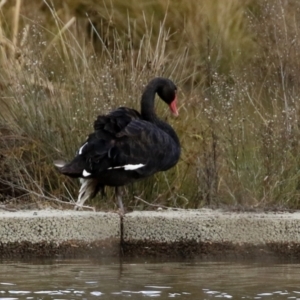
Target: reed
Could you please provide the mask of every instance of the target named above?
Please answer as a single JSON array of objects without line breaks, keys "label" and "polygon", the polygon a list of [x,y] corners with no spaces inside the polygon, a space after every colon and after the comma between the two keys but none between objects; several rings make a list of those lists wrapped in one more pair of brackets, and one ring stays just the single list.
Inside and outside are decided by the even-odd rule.
[{"label": "reed", "polygon": [[[50,205],[65,206],[58,201],[72,202],[77,195],[78,182],[58,175],[51,162],[59,158],[67,160],[73,157],[75,151],[91,130],[95,117],[122,105],[138,109],[143,86],[154,76],[171,77],[179,87],[180,117],[176,119],[170,117],[161,103],[157,103],[158,114],[169,121],[179,134],[182,145],[182,157],[176,168],[127,187],[125,204],[128,208],[143,209],[156,205],[187,208],[224,206],[249,208],[299,208],[299,167],[300,157],[298,153],[299,129],[299,67],[300,57],[298,33],[300,25],[296,13],[300,6],[297,1],[274,1],[240,0],[191,1],[174,0],[167,2],[158,0],[145,4],[141,1],[111,1],[22,1],[18,0],[14,3],[1,1],[0,48],[0,63],[2,71],[0,75],[0,186],[1,200],[26,205],[30,203],[40,206]],[[113,192],[108,188],[108,199],[101,200],[100,196],[90,203],[102,209],[114,209]]]}]

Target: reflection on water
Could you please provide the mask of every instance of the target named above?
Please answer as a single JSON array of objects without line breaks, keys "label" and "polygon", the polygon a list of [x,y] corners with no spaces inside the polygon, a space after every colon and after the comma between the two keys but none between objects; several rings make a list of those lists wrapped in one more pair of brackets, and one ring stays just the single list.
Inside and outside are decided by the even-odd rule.
[{"label": "reflection on water", "polygon": [[101,299],[119,299],[123,298],[138,299],[151,297],[162,299],[172,298],[185,299],[212,299],[216,298],[231,299],[300,299],[300,264],[296,263],[268,262],[247,262],[243,261],[219,262],[195,261],[173,262],[142,260],[126,260],[121,263],[118,259],[113,260],[93,261],[66,260],[62,261],[15,262],[5,261],[0,263],[0,299],[91,299],[97,297]]}]

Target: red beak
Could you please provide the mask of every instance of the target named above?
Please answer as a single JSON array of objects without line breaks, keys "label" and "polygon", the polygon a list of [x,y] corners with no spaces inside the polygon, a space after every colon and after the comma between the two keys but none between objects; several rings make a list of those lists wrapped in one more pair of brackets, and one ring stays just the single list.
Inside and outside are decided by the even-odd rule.
[{"label": "red beak", "polygon": [[171,102],[169,106],[171,111],[173,115],[177,116],[179,115],[177,107],[177,96],[175,96],[174,100]]}]

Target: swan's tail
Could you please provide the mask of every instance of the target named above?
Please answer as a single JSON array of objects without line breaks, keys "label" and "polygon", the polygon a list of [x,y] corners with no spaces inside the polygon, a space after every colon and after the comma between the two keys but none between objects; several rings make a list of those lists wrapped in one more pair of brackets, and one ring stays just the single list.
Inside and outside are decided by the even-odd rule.
[{"label": "swan's tail", "polygon": [[83,169],[84,171],[84,166],[85,162],[79,159],[77,159],[75,158],[72,162],[68,163],[67,163],[62,160],[57,160],[53,162],[54,164],[57,168],[59,172],[67,176],[75,178],[82,177]]},{"label": "swan's tail", "polygon": [[[86,200],[94,198],[99,191],[101,191],[102,196],[106,196],[105,195],[104,185],[100,184],[96,178],[92,178],[88,179],[84,178],[80,178],[81,187],[80,188],[78,197],[75,208],[77,210],[81,208],[85,204]],[[83,172],[83,168],[80,163],[81,162],[74,159],[71,163],[67,163],[61,160],[54,161],[54,165],[58,168],[59,172],[70,177],[76,178],[81,177]]]}]

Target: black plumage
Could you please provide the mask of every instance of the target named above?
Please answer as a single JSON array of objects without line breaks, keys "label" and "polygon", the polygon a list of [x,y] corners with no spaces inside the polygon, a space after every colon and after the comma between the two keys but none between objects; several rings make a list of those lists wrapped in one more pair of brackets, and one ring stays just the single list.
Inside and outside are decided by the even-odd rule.
[{"label": "black plumage", "polygon": [[94,123],[94,132],[90,134],[85,142],[79,149],[75,157],[70,163],[56,162],[55,163],[61,173],[70,177],[81,178],[82,185],[80,189],[77,203],[77,207],[81,207],[88,198],[93,198],[99,190],[103,190],[104,186],[115,186],[120,207],[123,211],[123,207],[119,187],[127,184],[150,176],[157,172],[167,170],[174,166],[178,161],[180,156],[180,142],[175,132],[171,126],[157,117],[154,110],[154,102],[156,92],[164,102],[168,104],[173,114],[178,115],[176,104],[177,99],[176,95],[177,89],[174,83],[169,79],[157,77],[150,81],[143,93],[141,103],[141,113],[129,108],[121,107],[105,115],[99,115]]}]

